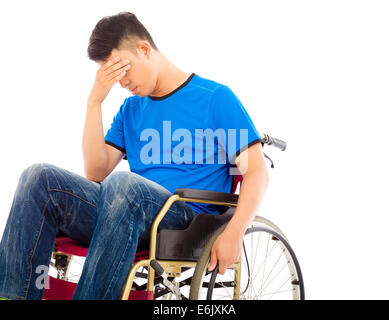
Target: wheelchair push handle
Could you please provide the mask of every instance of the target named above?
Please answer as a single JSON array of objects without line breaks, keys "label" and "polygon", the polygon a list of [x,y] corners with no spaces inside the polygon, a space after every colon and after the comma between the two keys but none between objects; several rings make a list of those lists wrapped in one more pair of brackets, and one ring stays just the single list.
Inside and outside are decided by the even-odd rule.
[{"label": "wheelchair push handle", "polygon": [[266,134],[262,134],[261,136],[263,140],[264,144],[271,145],[272,145],[277,148],[283,151],[285,150],[287,146],[286,142],[283,141],[277,138],[270,136]]}]

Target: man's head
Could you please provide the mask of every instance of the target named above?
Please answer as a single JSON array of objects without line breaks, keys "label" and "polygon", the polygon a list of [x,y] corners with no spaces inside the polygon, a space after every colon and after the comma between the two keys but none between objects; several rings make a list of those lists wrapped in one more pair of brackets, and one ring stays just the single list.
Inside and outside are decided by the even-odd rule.
[{"label": "man's head", "polygon": [[156,85],[158,70],[158,60],[156,56],[159,52],[150,34],[140,22],[134,14],[127,12],[123,12],[116,15],[103,17],[96,25],[90,37],[88,49],[88,57],[94,61],[101,65],[107,61],[118,56],[123,60],[129,59],[131,67],[125,76],[120,81],[121,86],[130,90],[137,88],[135,93],[142,96],[149,95],[154,89]]}]

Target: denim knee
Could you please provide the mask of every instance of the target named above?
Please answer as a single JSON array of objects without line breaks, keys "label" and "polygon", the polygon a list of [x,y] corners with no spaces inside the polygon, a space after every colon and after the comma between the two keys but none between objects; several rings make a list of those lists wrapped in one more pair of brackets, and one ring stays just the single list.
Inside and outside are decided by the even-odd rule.
[{"label": "denim knee", "polygon": [[144,178],[137,174],[129,171],[118,171],[111,174],[102,182],[101,187],[111,194],[118,197],[125,197],[129,200],[139,202],[143,200],[147,200],[149,197],[147,190],[149,190],[144,186],[145,182],[143,180]]},{"label": "denim knee", "polygon": [[40,181],[43,172],[47,170],[54,169],[55,167],[54,165],[47,163],[36,163],[31,165],[24,169],[22,173],[20,178],[19,183],[27,184],[34,183]]},{"label": "denim knee", "polygon": [[135,173],[128,171],[118,171],[109,175],[101,184],[101,195],[103,202],[102,206],[106,214],[112,218],[118,214],[119,218],[122,214],[127,215],[130,213],[135,215],[136,219],[139,219],[139,222],[146,218],[146,213],[150,211],[150,208],[153,202],[152,196],[150,193],[150,188],[147,186],[148,182],[145,178]]}]

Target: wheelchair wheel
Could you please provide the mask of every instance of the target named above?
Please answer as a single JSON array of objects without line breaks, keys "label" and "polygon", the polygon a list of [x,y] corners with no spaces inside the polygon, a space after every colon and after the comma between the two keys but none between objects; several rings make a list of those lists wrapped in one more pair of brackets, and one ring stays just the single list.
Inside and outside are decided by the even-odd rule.
[{"label": "wheelchair wheel", "polygon": [[263,222],[260,217],[256,217],[253,223],[246,231],[243,241],[242,255],[241,262],[227,269],[224,275],[219,275],[217,267],[211,272],[207,271],[212,245],[220,233],[224,231],[226,224],[215,233],[205,247],[197,263],[192,280],[189,299],[198,300],[227,300],[231,299],[250,300],[270,299],[279,300],[303,300],[305,296],[301,270],[295,254],[283,234],[272,226]]}]

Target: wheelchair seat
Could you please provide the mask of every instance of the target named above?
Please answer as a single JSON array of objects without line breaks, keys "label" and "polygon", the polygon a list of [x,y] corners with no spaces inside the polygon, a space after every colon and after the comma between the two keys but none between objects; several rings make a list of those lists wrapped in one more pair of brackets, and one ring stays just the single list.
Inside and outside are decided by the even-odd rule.
[{"label": "wheelchair seat", "polygon": [[65,236],[58,237],[58,235],[55,242],[55,250],[68,254],[82,257],[86,257],[88,249],[88,247],[84,247],[83,245],[76,241],[72,239]]}]

